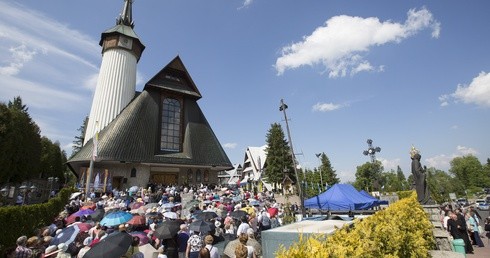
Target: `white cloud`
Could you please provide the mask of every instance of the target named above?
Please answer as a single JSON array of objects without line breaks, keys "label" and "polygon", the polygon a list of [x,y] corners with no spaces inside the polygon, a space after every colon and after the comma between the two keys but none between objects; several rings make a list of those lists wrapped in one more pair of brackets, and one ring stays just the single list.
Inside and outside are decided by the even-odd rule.
[{"label": "white cloud", "polygon": [[313,111],[317,111],[324,112],[333,111],[339,109],[343,107],[343,105],[330,103],[322,103],[318,102],[320,103],[315,104],[312,108]]},{"label": "white cloud", "polygon": [[450,161],[455,158],[458,157],[470,155],[474,155],[478,154],[478,151],[472,148],[464,146],[458,145],[455,152],[451,154],[447,155],[445,154],[441,154],[425,159],[427,163],[427,167],[433,167],[438,169],[445,170],[449,169],[450,165]]},{"label": "white cloud", "polygon": [[400,164],[400,158],[398,158],[390,160],[383,158],[378,158],[378,159],[382,164],[386,172],[392,169],[396,171],[397,168]]},{"label": "white cloud", "polygon": [[0,75],[3,75],[10,76],[18,74],[20,70],[24,65],[26,63],[30,61],[36,53],[36,51],[29,51],[26,46],[23,44],[17,47],[11,47],[9,50],[10,54],[11,52],[11,57],[9,63],[5,66],[0,66]]},{"label": "white cloud", "polygon": [[240,9],[245,8],[251,5],[253,1],[254,0],[246,0],[244,1],[242,6],[237,9]]},{"label": "white cloud", "polygon": [[238,143],[227,143],[223,144],[223,147],[228,149],[232,149],[236,148],[237,144]]},{"label": "white cloud", "polygon": [[279,76],[289,69],[294,69],[303,66],[321,65],[325,66],[331,78],[346,76],[349,72],[353,75],[362,71],[384,70],[383,65],[376,68],[362,57],[369,51],[371,47],[379,46],[388,43],[399,42],[406,38],[414,35],[420,31],[427,28],[432,28],[433,31],[432,36],[438,38],[440,30],[440,25],[425,7],[420,10],[409,10],[407,14],[408,17],[404,24],[389,21],[381,22],[378,18],[374,17],[366,18],[343,15],[333,17],[326,21],[325,25],[315,29],[311,35],[304,36],[302,41],[290,45],[282,48],[282,55],[276,61],[275,68]]},{"label": "white cloud", "polygon": [[452,95],[455,99],[463,102],[469,104],[475,104],[479,106],[490,107],[490,73],[481,72],[477,77],[473,78],[472,82],[468,86],[462,85],[458,85],[456,91]]},{"label": "white cloud", "polygon": [[439,98],[438,98],[441,103],[440,104],[441,107],[445,107],[445,106],[449,105],[448,101],[450,98],[450,96],[446,94],[439,96]]},{"label": "white cloud", "polygon": [[452,128],[451,129],[455,130],[459,129],[459,126],[458,125],[454,125],[450,127]]},{"label": "white cloud", "polygon": [[462,156],[470,155],[474,155],[478,154],[478,150],[477,152],[475,149],[468,147],[458,145],[457,148],[458,153],[464,155]]}]

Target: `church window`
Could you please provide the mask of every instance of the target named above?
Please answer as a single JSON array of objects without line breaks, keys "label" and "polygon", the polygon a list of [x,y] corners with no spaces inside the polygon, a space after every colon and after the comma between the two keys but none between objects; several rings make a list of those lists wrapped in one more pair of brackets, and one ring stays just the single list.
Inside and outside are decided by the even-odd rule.
[{"label": "church window", "polygon": [[181,117],[182,113],[181,102],[174,98],[164,98],[162,104],[161,131],[160,150],[165,151],[172,151],[177,152],[181,150]]}]

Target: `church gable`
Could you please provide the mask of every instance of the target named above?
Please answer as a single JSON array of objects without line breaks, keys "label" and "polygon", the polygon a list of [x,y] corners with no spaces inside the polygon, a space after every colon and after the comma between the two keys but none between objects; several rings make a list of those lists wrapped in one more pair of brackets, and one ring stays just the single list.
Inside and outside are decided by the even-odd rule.
[{"label": "church gable", "polygon": [[148,89],[155,88],[171,92],[179,95],[183,95],[188,96],[195,99],[198,99],[202,97],[199,91],[193,81],[184,65],[181,60],[179,56],[173,59],[173,60],[151,79],[147,82],[145,86],[145,90]]}]

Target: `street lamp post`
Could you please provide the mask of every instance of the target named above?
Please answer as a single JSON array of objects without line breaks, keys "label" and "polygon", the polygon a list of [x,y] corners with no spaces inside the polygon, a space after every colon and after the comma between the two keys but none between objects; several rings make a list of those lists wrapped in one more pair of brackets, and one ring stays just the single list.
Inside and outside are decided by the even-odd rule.
[{"label": "street lamp post", "polygon": [[294,152],[293,145],[291,138],[290,131],[288,123],[287,115],[286,114],[286,110],[288,107],[281,98],[279,110],[283,112],[287,130],[288,138],[290,146],[293,165],[294,172],[296,177],[298,190],[301,203],[301,209],[303,218],[305,217],[304,198],[301,183],[299,183],[299,176],[298,176],[296,160]]},{"label": "street lamp post", "polygon": [[324,187],[323,183],[322,174],[321,166],[322,164],[321,159],[321,155],[324,153],[317,153],[319,154],[315,154],[318,159],[319,159],[320,163],[319,168],[318,168],[320,176],[321,184],[321,189],[323,192],[323,187]]}]

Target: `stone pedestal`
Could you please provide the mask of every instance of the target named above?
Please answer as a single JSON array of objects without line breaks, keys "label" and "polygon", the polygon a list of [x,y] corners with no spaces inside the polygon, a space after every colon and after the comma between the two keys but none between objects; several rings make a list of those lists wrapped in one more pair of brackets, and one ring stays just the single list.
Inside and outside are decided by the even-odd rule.
[{"label": "stone pedestal", "polygon": [[448,232],[444,229],[441,221],[440,208],[438,205],[421,205],[427,214],[429,219],[434,226],[433,231],[433,235],[436,242],[436,250],[445,251],[453,251],[451,242],[451,238]]}]

